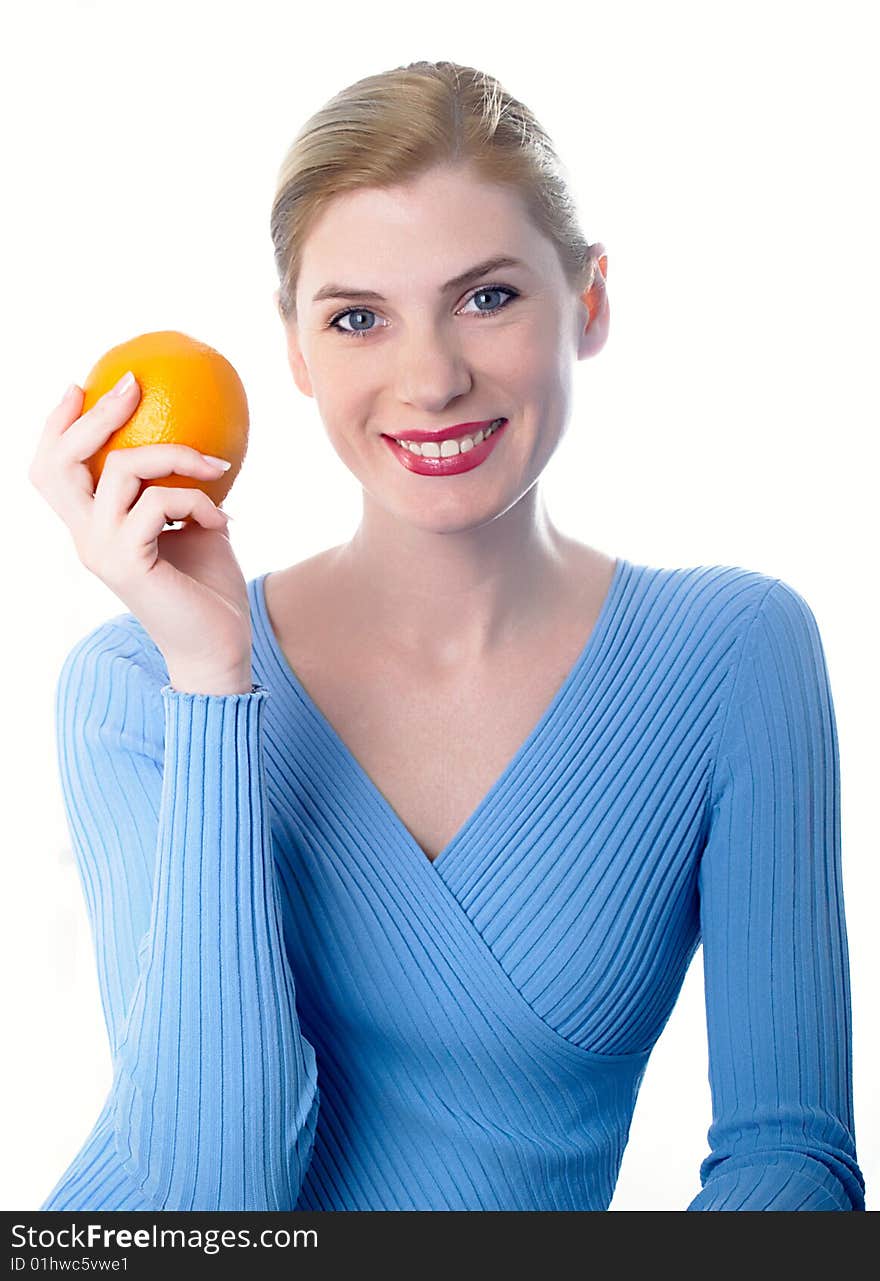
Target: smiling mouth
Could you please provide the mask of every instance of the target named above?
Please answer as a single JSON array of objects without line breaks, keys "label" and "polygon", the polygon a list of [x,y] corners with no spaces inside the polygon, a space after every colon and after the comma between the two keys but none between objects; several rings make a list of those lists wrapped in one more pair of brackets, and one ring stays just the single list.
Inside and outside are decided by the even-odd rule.
[{"label": "smiling mouth", "polygon": [[[438,479],[460,475],[481,467],[500,445],[510,427],[508,418],[488,422],[472,434],[474,442],[471,446],[464,436],[450,437],[444,440],[402,441],[383,433],[382,438],[393,456],[406,471],[420,476]],[[473,429],[476,424],[467,424]],[[478,435],[483,437],[477,442]]]},{"label": "smiling mouth", "polygon": [[470,451],[494,434],[506,420],[502,417],[492,421],[488,427],[480,429],[473,433],[465,434],[438,442],[428,440],[422,441],[391,437],[401,446],[418,457],[440,458],[453,457]]}]

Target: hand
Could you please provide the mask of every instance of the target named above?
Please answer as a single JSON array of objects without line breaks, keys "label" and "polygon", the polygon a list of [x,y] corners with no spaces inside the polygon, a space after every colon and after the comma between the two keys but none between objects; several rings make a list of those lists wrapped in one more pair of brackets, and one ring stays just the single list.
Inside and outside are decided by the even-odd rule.
[{"label": "hand", "polygon": [[[137,382],[119,397],[110,391],[80,417],[84,393],[78,386],[48,415],[28,478],[70,529],[80,561],[106,584],[140,621],[165,658],[173,686],[191,692],[220,693],[250,692],[252,636],[247,586],[229,540],[226,514],[200,489],[147,485],[138,498],[142,481],[175,474],[214,480],[223,470],[207,462],[198,450],[182,444],[159,443],[110,451],[96,488],[86,461],[133,415],[141,395]],[[165,531],[166,522],[187,521],[182,529]]]}]

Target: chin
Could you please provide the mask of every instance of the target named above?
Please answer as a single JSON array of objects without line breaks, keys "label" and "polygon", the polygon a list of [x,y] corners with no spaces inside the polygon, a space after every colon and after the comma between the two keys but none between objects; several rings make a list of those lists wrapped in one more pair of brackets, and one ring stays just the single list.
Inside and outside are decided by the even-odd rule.
[{"label": "chin", "polygon": [[427,500],[417,508],[398,507],[392,510],[400,521],[428,533],[443,534],[456,534],[478,529],[491,523],[514,505],[517,499],[476,502],[450,501],[438,500],[433,507]]}]

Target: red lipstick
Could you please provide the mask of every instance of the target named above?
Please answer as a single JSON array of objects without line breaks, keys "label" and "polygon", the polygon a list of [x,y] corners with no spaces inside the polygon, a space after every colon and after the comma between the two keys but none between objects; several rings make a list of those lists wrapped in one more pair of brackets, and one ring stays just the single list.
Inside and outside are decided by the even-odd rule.
[{"label": "red lipstick", "polygon": [[487,430],[495,419],[482,422],[463,423],[435,431],[412,431],[395,438],[399,440],[404,439],[418,443],[427,441],[438,442],[464,435],[473,435],[480,429]]},{"label": "red lipstick", "polygon": [[[430,457],[414,454],[403,446],[393,437],[382,435],[394,456],[408,470],[424,476],[446,476],[464,473],[477,467],[489,456],[505,432],[509,421],[505,418],[495,430],[479,444],[466,452],[444,457]],[[424,441],[441,441],[452,437],[470,434],[487,427],[495,420],[484,423],[463,424],[456,427],[443,429],[435,433],[414,431],[402,438],[420,443]]]}]

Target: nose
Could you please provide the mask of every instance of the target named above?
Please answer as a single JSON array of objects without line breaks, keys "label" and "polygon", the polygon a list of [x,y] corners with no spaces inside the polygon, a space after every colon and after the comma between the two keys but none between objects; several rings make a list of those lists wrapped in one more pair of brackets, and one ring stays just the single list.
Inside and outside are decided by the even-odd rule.
[{"label": "nose", "polygon": [[417,328],[412,328],[400,345],[397,372],[397,393],[400,403],[412,405],[427,414],[442,412],[450,402],[469,393],[473,385],[472,373],[458,343],[451,334],[442,334],[435,326],[425,325]]}]

